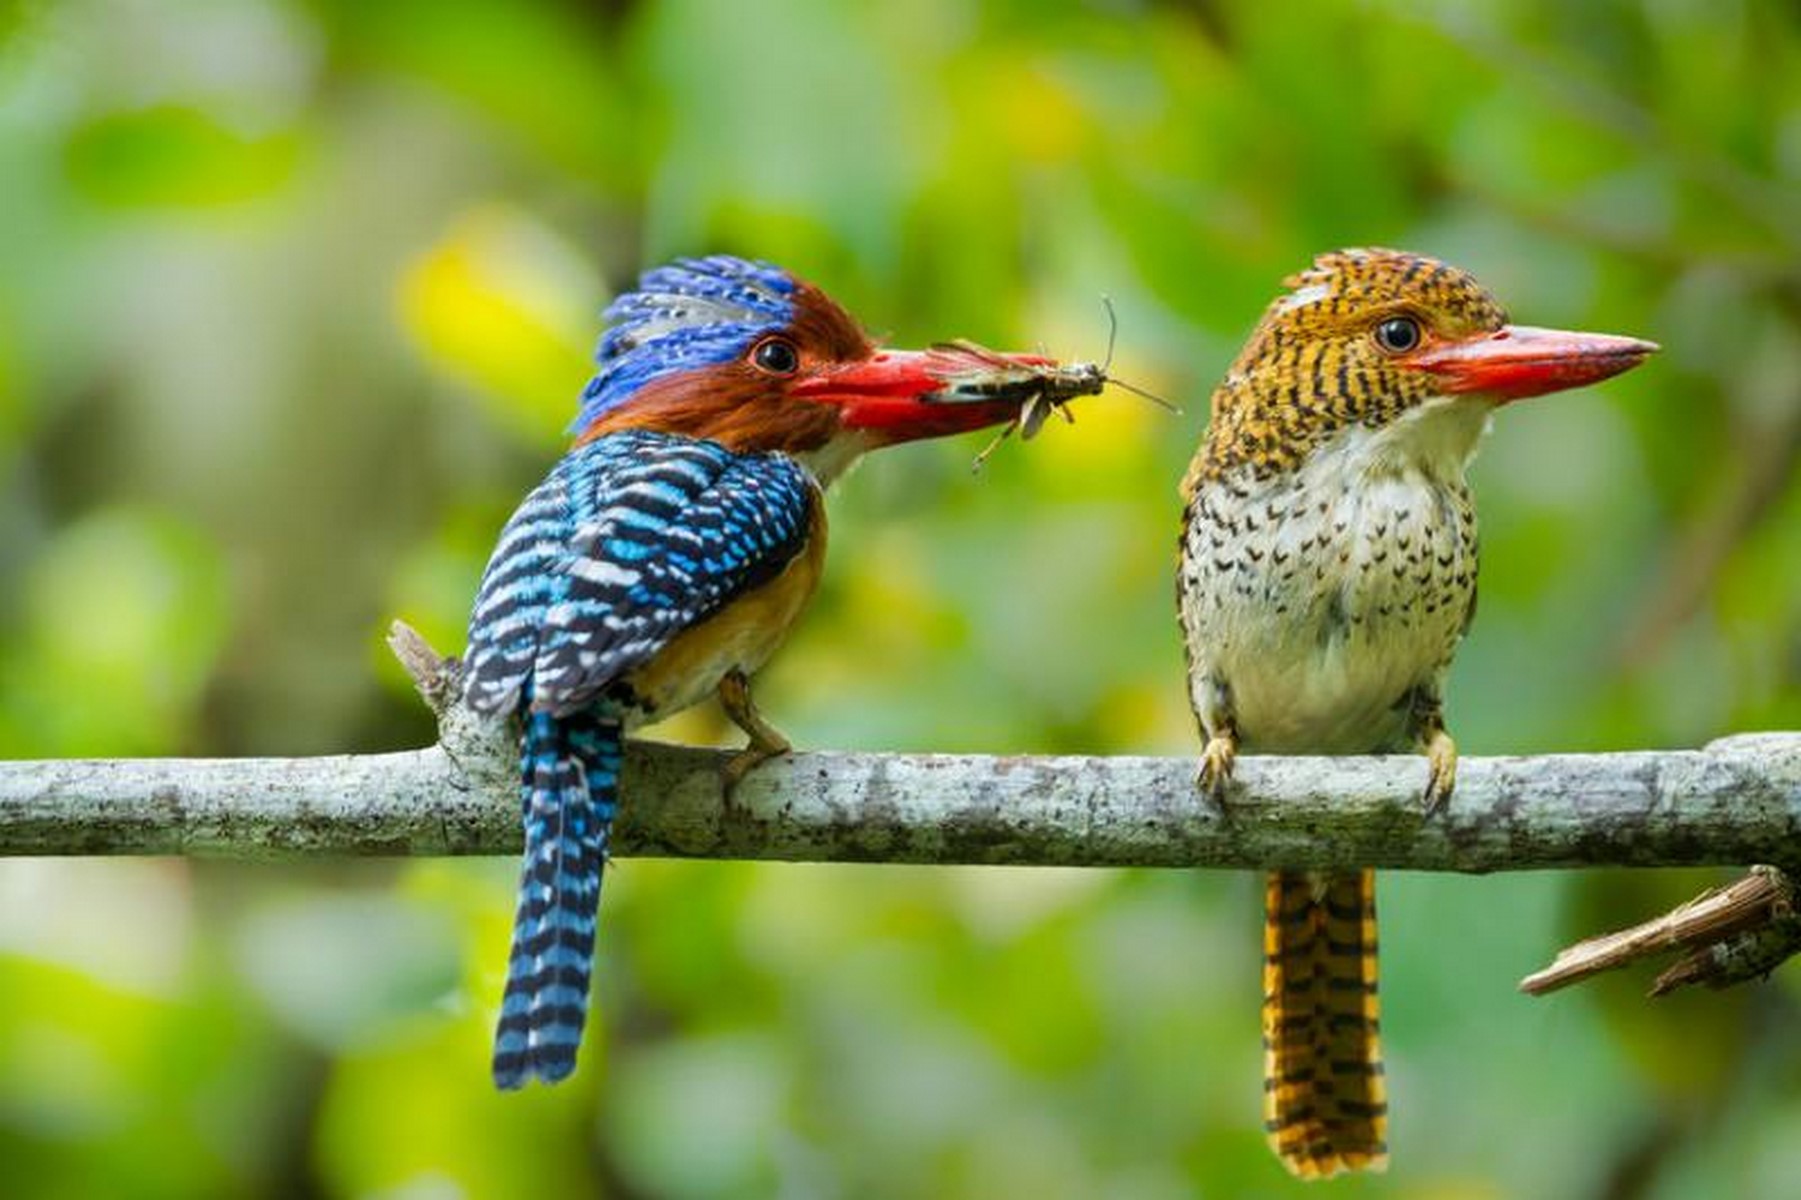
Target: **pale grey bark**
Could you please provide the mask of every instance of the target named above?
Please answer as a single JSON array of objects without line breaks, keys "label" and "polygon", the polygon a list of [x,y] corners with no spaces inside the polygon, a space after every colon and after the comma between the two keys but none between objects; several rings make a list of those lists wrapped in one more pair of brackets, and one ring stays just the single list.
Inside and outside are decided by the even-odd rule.
[{"label": "pale grey bark", "polygon": [[[1426,769],[1423,758],[1242,758],[1223,813],[1196,793],[1194,759],[800,753],[756,767],[727,802],[719,783],[725,752],[638,742],[628,748],[614,855],[805,861],[1172,867],[1361,866],[1478,872],[1592,865],[1795,864],[1801,841],[1801,732],[1725,738],[1703,750],[1462,760],[1451,804],[1428,821],[1419,807]],[[515,734],[482,721],[459,704],[460,666],[398,622],[389,643],[440,722],[440,746],[391,754],[293,759],[0,761],[0,855],[180,854],[246,858],[516,854],[521,846]]]},{"label": "pale grey bark", "polygon": [[[1193,759],[802,753],[758,767],[725,806],[718,785],[719,752],[635,743],[628,756],[616,855],[835,861],[1194,867],[1351,866],[1482,872],[1593,865],[1796,864],[1801,843],[1801,733],[1726,738],[1704,750],[1464,759],[1448,810],[1427,821],[1417,806],[1426,768],[1421,758],[1241,759],[1225,816],[1196,795]],[[512,754],[503,737],[455,730],[447,719],[445,737],[459,749],[303,759],[54,761],[0,762],[0,855],[183,854],[253,858],[352,855],[513,854],[520,845]]]}]

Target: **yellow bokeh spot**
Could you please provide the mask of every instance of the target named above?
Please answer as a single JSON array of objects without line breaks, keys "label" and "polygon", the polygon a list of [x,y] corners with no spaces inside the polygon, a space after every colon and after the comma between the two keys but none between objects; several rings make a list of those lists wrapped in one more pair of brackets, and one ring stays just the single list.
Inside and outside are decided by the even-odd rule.
[{"label": "yellow bokeh spot", "polygon": [[1195,721],[1179,678],[1155,681],[1135,680],[1103,693],[1097,705],[1095,735],[1098,745],[1129,753],[1159,752],[1181,755],[1195,750]]},{"label": "yellow bokeh spot", "polygon": [[844,612],[850,625],[857,631],[863,653],[876,653],[907,658],[946,638],[957,628],[954,606],[933,581],[929,555],[916,527],[887,523],[865,531],[858,555],[843,575]]},{"label": "yellow bokeh spot", "polygon": [[[1052,415],[1031,445],[1029,457],[1034,470],[1045,480],[1114,476],[1144,471],[1150,449],[1162,438],[1191,438],[1187,426],[1150,401],[1113,386],[1098,396],[1078,398],[1068,409],[1074,424]],[[1155,393],[1170,385],[1167,380],[1129,362],[1115,365],[1113,373]]]},{"label": "yellow bokeh spot", "polygon": [[591,345],[599,326],[594,314],[600,288],[579,254],[551,231],[522,212],[491,203],[468,210],[451,222],[445,233],[409,264],[396,283],[394,300],[402,328],[432,367],[472,389],[495,419],[533,439],[556,437],[575,415],[580,392],[588,376]]},{"label": "yellow bokeh spot", "polygon": [[999,77],[988,94],[993,98],[992,123],[1020,159],[1045,163],[1071,160],[1080,152],[1086,130],[1086,116],[1083,104],[1063,82],[1033,63],[1000,64],[984,69],[999,71]]}]

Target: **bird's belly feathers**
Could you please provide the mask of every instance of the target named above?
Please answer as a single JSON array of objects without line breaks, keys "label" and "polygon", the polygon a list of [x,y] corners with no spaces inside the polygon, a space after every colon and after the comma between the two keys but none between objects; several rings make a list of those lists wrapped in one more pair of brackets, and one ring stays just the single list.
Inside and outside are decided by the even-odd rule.
[{"label": "bird's belly feathers", "polygon": [[1402,748],[1411,689],[1435,681],[1447,667],[1467,621],[1475,591],[1476,541],[1473,509],[1464,485],[1407,472],[1361,482],[1358,487],[1308,487],[1306,478],[1260,488],[1209,484],[1196,494],[1184,538],[1181,609],[1195,680],[1197,712],[1203,710],[1202,688],[1225,686],[1241,741],[1248,750],[1293,753],[1358,753]]},{"label": "bird's belly feathers", "polygon": [[813,533],[805,547],[769,582],[740,596],[704,620],[677,635],[647,663],[624,678],[622,692],[628,697],[634,725],[674,714],[709,697],[726,674],[735,669],[752,675],[775,653],[811,597],[821,576],[827,539],[823,513],[816,513]]}]

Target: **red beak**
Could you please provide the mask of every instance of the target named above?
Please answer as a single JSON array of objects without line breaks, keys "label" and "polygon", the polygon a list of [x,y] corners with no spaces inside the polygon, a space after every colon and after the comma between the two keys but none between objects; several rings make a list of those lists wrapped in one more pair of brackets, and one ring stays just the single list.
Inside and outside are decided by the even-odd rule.
[{"label": "red beak", "polygon": [[887,443],[950,435],[986,427],[1015,418],[1023,401],[1037,391],[1043,368],[1056,366],[1054,361],[1038,355],[1009,354],[947,346],[924,351],[882,350],[867,359],[827,369],[790,384],[789,395],[839,407],[845,427],[868,431]]},{"label": "red beak", "polygon": [[1634,367],[1660,348],[1656,343],[1627,337],[1509,325],[1492,334],[1431,347],[1400,361],[1402,365],[1430,372],[1439,377],[1444,394],[1478,393],[1503,402],[1535,396],[1601,381]]}]

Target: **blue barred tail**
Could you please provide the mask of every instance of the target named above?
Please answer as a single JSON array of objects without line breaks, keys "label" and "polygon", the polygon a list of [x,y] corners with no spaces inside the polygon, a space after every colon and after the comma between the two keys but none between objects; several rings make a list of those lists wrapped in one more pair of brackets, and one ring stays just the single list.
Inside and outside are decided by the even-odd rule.
[{"label": "blue barred tail", "polygon": [[622,752],[622,730],[618,721],[582,714],[560,717],[532,711],[522,742],[522,791],[524,811],[525,855],[507,979],[494,1047],[493,1074],[498,1088],[518,1089],[534,1076],[549,1083],[572,1073],[587,1011],[600,884],[611,823],[615,812]]}]

